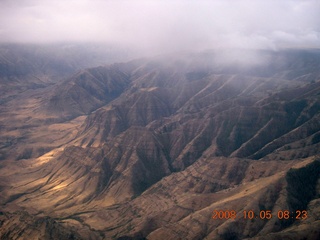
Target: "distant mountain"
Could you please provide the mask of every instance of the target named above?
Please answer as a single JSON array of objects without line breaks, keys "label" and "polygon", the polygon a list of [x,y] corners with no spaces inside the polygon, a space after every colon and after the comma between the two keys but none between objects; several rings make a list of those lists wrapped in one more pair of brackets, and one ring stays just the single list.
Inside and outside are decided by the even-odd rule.
[{"label": "distant mountain", "polygon": [[[67,239],[281,239],[285,238],[316,239],[320,237],[319,205],[320,183],[320,50],[285,50],[277,52],[267,51],[232,50],[225,52],[183,53],[83,69],[40,88],[32,88],[1,105],[0,120],[1,131],[0,142],[0,236],[5,239],[31,235],[43,239],[50,239],[50,235]],[[266,213],[273,217],[266,219]]]},{"label": "distant mountain", "polygon": [[62,43],[58,44],[45,44],[41,45],[31,44],[27,45],[19,44],[0,44],[0,88],[1,100],[4,101],[8,96],[7,100],[20,93],[29,89],[43,88],[60,80],[84,68],[109,64],[114,62],[126,60],[132,56],[132,51],[123,48],[105,44],[98,45],[90,44],[85,44]]}]

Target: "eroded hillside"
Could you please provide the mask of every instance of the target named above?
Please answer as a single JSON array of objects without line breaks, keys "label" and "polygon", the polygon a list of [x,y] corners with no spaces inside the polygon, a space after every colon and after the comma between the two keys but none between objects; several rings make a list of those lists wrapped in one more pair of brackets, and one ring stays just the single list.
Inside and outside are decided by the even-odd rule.
[{"label": "eroded hillside", "polygon": [[[50,234],[62,239],[276,239],[293,236],[316,240],[320,233],[319,206],[320,140],[320,52],[308,50],[290,51],[276,52],[262,51],[258,54],[263,61],[243,66],[236,62],[227,64],[219,61],[219,53],[183,54],[144,59],[81,70],[70,77],[44,87],[29,91],[1,105],[1,110],[0,215],[0,235],[3,239],[24,238],[31,234],[34,238],[47,239]],[[236,211],[236,218],[213,219],[214,210]],[[290,219],[280,219],[278,213],[287,210],[291,212]],[[271,219],[261,219],[260,211],[270,211]],[[257,215],[253,218],[244,217],[244,211],[252,210]],[[307,218],[296,217],[296,211],[307,211]]]}]

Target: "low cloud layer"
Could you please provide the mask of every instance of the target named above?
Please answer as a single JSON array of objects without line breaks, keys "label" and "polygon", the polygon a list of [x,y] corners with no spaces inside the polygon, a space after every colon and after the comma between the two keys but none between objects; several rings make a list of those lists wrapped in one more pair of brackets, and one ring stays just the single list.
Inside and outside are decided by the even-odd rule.
[{"label": "low cloud layer", "polygon": [[259,1],[243,0],[233,1],[229,0],[213,1],[182,0],[172,1],[130,0],[71,0],[67,1],[59,0],[20,0],[16,1],[0,0],[0,42],[61,42],[65,41],[98,42],[108,42],[117,43],[147,51],[160,52],[187,50],[199,50],[211,48],[267,48],[276,49],[282,47],[320,47],[320,2],[316,0],[284,0],[280,1],[272,0]]}]

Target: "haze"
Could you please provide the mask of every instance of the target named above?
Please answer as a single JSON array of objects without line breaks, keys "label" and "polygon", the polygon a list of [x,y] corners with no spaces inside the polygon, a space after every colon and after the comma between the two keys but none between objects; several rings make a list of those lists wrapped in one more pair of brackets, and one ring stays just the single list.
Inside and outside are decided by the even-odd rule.
[{"label": "haze", "polygon": [[0,41],[5,42],[34,43],[71,42],[96,42],[117,43],[155,53],[186,50],[201,50],[211,48],[253,48],[276,49],[284,47],[320,48],[320,4],[319,0],[299,1],[205,1],[186,0],[170,1],[139,1],[111,0],[107,1],[91,0],[73,0],[67,1],[53,0],[25,0],[17,1],[1,0],[0,5]]}]

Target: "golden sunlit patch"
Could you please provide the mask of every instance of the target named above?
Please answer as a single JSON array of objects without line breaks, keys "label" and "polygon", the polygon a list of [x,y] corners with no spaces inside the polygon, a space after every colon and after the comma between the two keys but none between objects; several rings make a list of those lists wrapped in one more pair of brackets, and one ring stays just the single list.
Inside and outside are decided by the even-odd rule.
[{"label": "golden sunlit patch", "polygon": [[67,186],[69,185],[65,183],[62,183],[58,185],[51,189],[52,190],[59,190],[66,187]]},{"label": "golden sunlit patch", "polygon": [[54,158],[57,154],[58,153],[62,152],[65,149],[62,147],[60,148],[58,148],[51,151],[37,158],[35,163],[34,166],[40,166],[48,162]]}]

